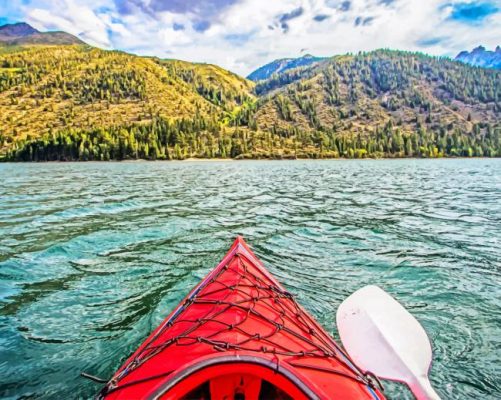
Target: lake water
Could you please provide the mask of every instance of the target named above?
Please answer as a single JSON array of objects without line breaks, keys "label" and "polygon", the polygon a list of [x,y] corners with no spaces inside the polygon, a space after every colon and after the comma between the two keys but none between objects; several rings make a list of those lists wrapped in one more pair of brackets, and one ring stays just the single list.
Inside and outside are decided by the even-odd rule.
[{"label": "lake water", "polygon": [[[501,159],[454,160],[183,162],[0,164],[0,398],[91,398],[101,387],[78,376],[83,371],[107,378],[209,270],[221,259],[238,233],[242,234],[268,268],[334,336],[336,310],[343,298],[367,283],[380,285],[403,303],[425,327],[433,343],[434,363],[430,378],[442,398],[501,399]],[[387,385],[391,398],[411,398],[400,385]]]}]

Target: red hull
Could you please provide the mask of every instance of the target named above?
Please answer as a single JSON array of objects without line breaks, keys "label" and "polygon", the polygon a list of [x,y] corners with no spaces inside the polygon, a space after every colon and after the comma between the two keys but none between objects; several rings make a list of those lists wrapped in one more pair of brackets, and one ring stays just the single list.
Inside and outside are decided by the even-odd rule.
[{"label": "red hull", "polygon": [[140,398],[177,399],[181,398],[212,399],[258,399],[271,397],[301,399],[315,398],[324,399],[384,399],[383,395],[350,361],[335,342],[311,316],[297,304],[293,298],[264,267],[241,238],[237,238],[230,250],[218,266],[207,275],[125,363],[99,395],[106,399],[136,399]]}]

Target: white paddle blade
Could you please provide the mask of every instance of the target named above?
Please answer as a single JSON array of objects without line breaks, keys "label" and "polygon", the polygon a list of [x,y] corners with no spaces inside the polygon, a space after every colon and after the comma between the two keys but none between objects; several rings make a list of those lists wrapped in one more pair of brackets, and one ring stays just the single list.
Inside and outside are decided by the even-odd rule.
[{"label": "white paddle blade", "polygon": [[440,398],[431,386],[427,376],[432,360],[432,352],[430,342],[423,328],[415,318],[399,303],[381,288],[372,285],[361,288],[346,299],[339,307],[337,313],[337,325],[341,340],[346,350],[356,365],[364,372],[370,372],[381,378],[406,383],[418,400],[435,400]]}]

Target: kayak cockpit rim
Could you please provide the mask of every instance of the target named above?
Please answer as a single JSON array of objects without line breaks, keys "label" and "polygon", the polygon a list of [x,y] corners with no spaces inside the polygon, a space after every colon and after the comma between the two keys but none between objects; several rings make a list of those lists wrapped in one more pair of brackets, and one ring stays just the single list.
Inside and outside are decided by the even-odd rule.
[{"label": "kayak cockpit rim", "polygon": [[[172,377],[160,385],[148,398],[148,400],[159,400],[165,395],[188,377],[192,377],[196,374],[203,372],[207,373],[212,368],[224,365],[229,365],[233,368],[239,365],[245,364],[249,366],[254,366],[256,371],[265,376],[266,372],[281,376],[300,391],[306,398],[314,400],[319,399],[318,395],[310,389],[311,381],[307,386],[305,377],[299,377],[291,370],[283,365],[268,359],[255,356],[241,355],[226,355],[207,359],[198,362],[178,372]],[[273,383],[293,398],[293,394],[290,389],[286,389],[283,385],[277,385],[277,380]],[[183,396],[198,385],[190,385],[189,389],[185,390],[185,393],[179,393],[177,394]],[[218,371],[214,369],[216,375]]]}]

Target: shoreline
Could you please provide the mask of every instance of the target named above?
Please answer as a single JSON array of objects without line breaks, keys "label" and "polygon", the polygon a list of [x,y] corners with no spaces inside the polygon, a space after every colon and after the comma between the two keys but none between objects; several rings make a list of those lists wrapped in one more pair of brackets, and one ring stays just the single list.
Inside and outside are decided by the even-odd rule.
[{"label": "shoreline", "polygon": [[11,160],[7,161],[0,160],[0,164],[43,164],[88,163],[126,163],[124,164],[133,163],[196,163],[233,162],[276,161],[280,162],[295,161],[375,161],[402,160],[456,160],[501,159],[501,157],[438,157],[434,158],[414,157],[384,157],[372,158],[368,157],[364,158],[347,158],[339,157],[337,158],[247,158],[243,159],[227,158],[189,158],[181,160],[152,160],[148,159],[106,160],[63,160],[41,161],[15,161]]}]

